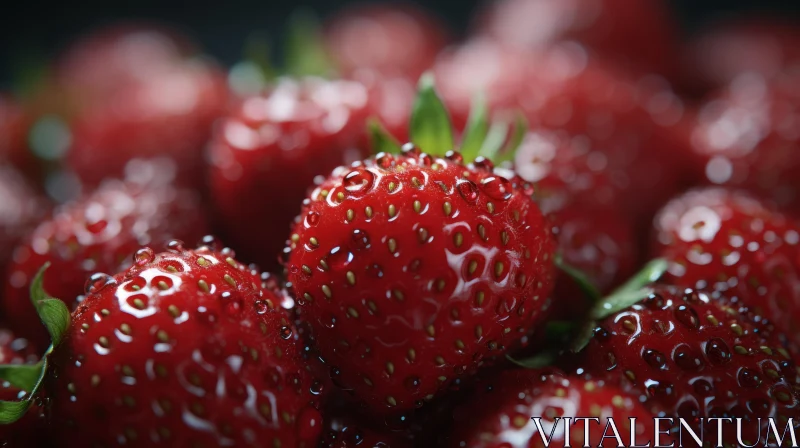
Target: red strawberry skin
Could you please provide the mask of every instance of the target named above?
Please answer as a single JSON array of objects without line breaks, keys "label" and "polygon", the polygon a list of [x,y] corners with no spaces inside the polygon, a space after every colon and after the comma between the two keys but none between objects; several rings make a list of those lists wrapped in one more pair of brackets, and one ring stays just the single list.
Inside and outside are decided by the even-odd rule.
[{"label": "red strawberry skin", "polygon": [[281,298],[263,286],[259,272],[235,261],[230,250],[217,251],[213,244],[190,251],[171,244],[172,250],[156,254],[148,247],[137,252],[137,263],[129,270],[97,282],[92,291],[73,313],[65,341],[53,351],[53,369],[45,384],[52,401],[52,423],[59,438],[79,446],[110,445],[123,442],[130,446],[255,446],[316,447],[322,421],[314,406],[319,404],[315,382],[302,362],[302,346],[287,313],[280,307]]},{"label": "red strawberry skin", "polygon": [[[543,435],[546,441],[557,417],[598,417],[599,423],[590,422],[590,446],[617,447],[617,440],[612,438],[601,439],[608,419],[612,417],[625,445],[630,444],[629,418],[636,418],[637,444],[652,440],[654,432],[654,415],[637,401],[637,397],[626,394],[623,390],[605,382],[549,374],[536,370],[509,370],[500,374],[475,394],[468,403],[456,411],[455,432],[451,439],[450,447],[499,448],[535,448],[547,446],[541,441]],[[578,421],[571,427],[570,440],[565,440],[565,423],[561,420],[556,423],[550,446],[563,446],[568,442],[575,446],[584,446],[583,421]],[[539,417],[544,434],[540,433],[531,417]]]},{"label": "red strawberry skin", "polygon": [[[798,419],[798,372],[793,358],[795,354],[785,350],[767,322],[754,320],[727,305],[725,297],[671,286],[660,286],[646,299],[599,322],[589,344],[584,351],[586,372],[599,377],[615,377],[631,385],[654,412],[663,412],[665,416],[686,418],[691,424],[693,419],[724,416],[751,419],[743,427],[742,440],[757,440],[755,433],[757,427],[763,435],[769,416],[783,429],[787,418]],[[723,433],[725,443],[736,444],[735,426],[728,425]],[[760,429],[755,418],[763,418]]]},{"label": "red strawberry skin", "polygon": [[735,296],[738,304],[773,322],[779,330],[797,341],[796,319],[800,318],[800,274],[797,267],[800,230],[794,222],[767,204],[742,191],[732,191],[714,187],[691,190],[673,199],[660,211],[655,220],[655,256],[664,258],[671,263],[662,281],[680,286],[704,289],[728,289],[727,294]]},{"label": "red strawberry skin", "polygon": [[47,204],[31,187],[21,173],[11,166],[0,164],[0,276],[5,270],[5,266],[10,260],[13,249],[22,237],[31,230],[46,212]]},{"label": "red strawberry skin", "polygon": [[345,9],[330,20],[325,27],[325,43],[334,63],[344,75],[349,76],[360,71],[371,71],[386,75],[406,77],[415,80],[431,66],[437,55],[448,42],[449,36],[445,25],[426,11],[410,4],[396,5],[371,5],[365,4]]},{"label": "red strawberry skin", "polygon": [[737,78],[725,87],[709,97],[699,111],[691,133],[695,182],[746,189],[775,201],[780,206],[795,211],[800,210],[800,196],[797,192],[800,175],[800,163],[795,155],[795,150],[800,141],[798,111],[800,107],[800,77],[793,75],[782,76],[768,81],[757,75],[747,74]]},{"label": "red strawberry skin", "polygon": [[[42,410],[38,403],[34,403],[25,416],[11,424],[0,425],[0,446],[17,447],[34,446],[39,443],[42,436],[45,422]],[[12,332],[5,328],[0,328],[0,364],[6,365],[11,364],[33,364],[37,362],[36,349],[25,340],[16,338]],[[4,381],[0,385],[0,400],[9,401],[16,401],[25,395],[22,391]]]},{"label": "red strawberry skin", "polygon": [[358,145],[363,139],[367,109],[368,96],[363,84],[347,81],[326,81],[315,77],[301,80],[283,79],[266,94],[243,99],[235,112],[222,120],[210,145],[210,190],[218,213],[218,224],[226,240],[240,249],[241,256],[266,267],[278,267],[278,258],[285,243],[284,236],[300,210],[300,205],[317,176],[327,173],[339,165],[357,160],[365,155]]},{"label": "red strawberry skin", "polygon": [[28,151],[27,134],[30,124],[30,118],[22,108],[14,99],[0,92],[0,161],[4,162],[8,162],[21,169],[25,169],[30,168],[32,156]]},{"label": "red strawberry skin", "polygon": [[460,154],[451,153],[445,158],[434,158],[413,147],[396,156],[382,154],[350,168],[340,167],[311,194],[292,233],[287,261],[288,279],[298,299],[298,303],[314,334],[323,358],[329,363],[335,382],[367,404],[374,413],[383,414],[410,410],[436,395],[462,374],[472,372],[487,360],[497,357],[547,317],[554,274],[552,260],[555,244],[539,209],[530,199],[531,187],[517,178],[509,180],[495,173],[489,161],[481,159],[474,165],[463,165]]},{"label": "red strawberry skin", "polygon": [[481,16],[481,32],[503,44],[529,49],[541,48],[560,41],[579,41],[604,57],[646,71],[668,75],[673,74],[677,68],[677,29],[667,3],[661,0],[644,2],[633,0],[564,0],[511,0],[494,2]]},{"label": "red strawberry skin", "polygon": [[368,425],[361,424],[352,418],[344,417],[334,417],[328,419],[326,423],[326,430],[321,441],[320,448],[351,448],[366,447],[373,448],[377,447],[382,448],[411,448],[411,443],[389,433],[377,431]]},{"label": "red strawberry skin", "polygon": [[52,296],[62,299],[71,307],[79,296],[85,293],[84,285],[93,272],[115,272],[130,266],[133,253],[143,244],[162,244],[172,238],[179,238],[196,243],[208,230],[203,211],[194,192],[155,180],[146,185],[130,181],[107,181],[97,190],[75,201],[61,206],[29,233],[13,251],[13,258],[7,270],[3,308],[6,315],[14,317],[8,322],[20,334],[43,346],[47,346],[49,340],[29,299],[30,281],[46,262],[52,263],[44,282],[45,287]]},{"label": "red strawberry skin", "polygon": [[202,150],[209,138],[214,120],[224,113],[228,98],[226,79],[221,70],[212,63],[199,57],[186,38],[169,29],[139,24],[122,24],[97,30],[74,43],[59,60],[55,72],[54,93],[43,101],[46,111],[59,113],[69,126],[71,135],[65,161],[86,185],[96,186],[105,178],[121,176],[127,162],[132,159],[165,156],[173,159],[178,168],[180,181],[193,186],[202,186],[203,178]]}]

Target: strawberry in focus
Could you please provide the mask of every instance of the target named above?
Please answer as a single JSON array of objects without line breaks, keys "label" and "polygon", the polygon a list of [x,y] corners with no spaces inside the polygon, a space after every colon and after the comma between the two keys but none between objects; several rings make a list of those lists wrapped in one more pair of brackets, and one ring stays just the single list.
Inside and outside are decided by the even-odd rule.
[{"label": "strawberry in focus", "polygon": [[222,120],[209,146],[211,195],[218,213],[218,224],[227,242],[238,248],[242,257],[266,267],[276,267],[292,219],[299,213],[302,200],[313,186],[315,178],[342,164],[357,160],[365,155],[359,144],[363,140],[368,98],[364,85],[350,81],[328,81],[317,78],[306,78],[301,80],[283,79],[264,94],[243,99],[234,113]]},{"label": "strawberry in focus", "polygon": [[134,267],[115,276],[96,277],[86,298],[72,314],[72,321],[62,343],[53,350],[46,388],[52,403],[52,424],[59,439],[86,446],[123,442],[129,446],[188,446],[199,443],[208,446],[262,446],[265,442],[274,446],[315,447],[321,430],[321,416],[314,406],[320,406],[317,384],[303,365],[300,342],[287,313],[280,307],[281,298],[263,286],[260,273],[235,261],[232,251],[218,248],[213,240],[207,240],[208,245],[189,251],[172,243],[169,251],[157,254],[148,247],[136,251]]},{"label": "strawberry in focus", "polygon": [[546,318],[552,284],[554,243],[537,206],[530,199],[530,187],[518,178],[507,179],[495,173],[492,164],[484,158],[465,166],[459,153],[451,152],[444,158],[430,156],[411,145],[400,155],[383,154],[337,170],[312,192],[292,233],[287,264],[289,280],[336,383],[367,403],[373,412],[383,413],[410,410],[436,395],[458,376],[471,373],[488,359],[502,355],[509,347]]},{"label": "strawberry in focus", "polygon": [[[603,382],[551,374],[535,370],[507,370],[489,382],[466,404],[455,412],[456,429],[449,446],[453,447],[496,448],[534,448],[571,443],[575,446],[616,447],[621,439],[623,446],[630,446],[650,440],[654,432],[654,415],[632,396],[614,385]],[[564,417],[596,418],[596,421],[587,421],[588,435],[584,431],[584,423],[575,420],[567,436]],[[618,427],[620,439],[614,438],[611,431],[603,432],[611,418]],[[630,431],[630,418],[636,418],[636,428]],[[531,417],[539,418],[541,429]],[[668,443],[667,437],[662,437],[661,442]],[[632,432],[637,440],[630,440]],[[608,438],[601,437],[607,433]]]},{"label": "strawberry in focus", "polygon": [[386,76],[398,76],[415,80],[431,66],[436,56],[449,41],[447,29],[441,22],[424,10],[410,4],[394,5],[364,5],[343,10],[330,20],[325,28],[325,45],[335,64],[343,75],[350,76],[360,71],[371,71]]},{"label": "strawberry in focus", "polygon": [[29,338],[38,345],[47,346],[46,334],[29,299],[30,282],[44,263],[49,262],[52,267],[45,281],[45,288],[71,307],[85,291],[84,286],[92,273],[99,271],[116,272],[129,266],[132,254],[143,244],[162,244],[173,237],[197,242],[207,231],[204,214],[195,192],[175,186],[155,171],[156,177],[152,179],[144,169],[140,174],[132,173],[126,181],[108,180],[95,191],[75,201],[59,206],[49,218],[42,222],[25,237],[13,251],[13,256],[7,270],[3,304],[5,314],[14,317],[9,323],[19,334]]},{"label": "strawberry in focus", "polygon": [[746,307],[756,314],[772,321],[780,331],[800,342],[795,323],[800,316],[800,275],[798,271],[800,230],[796,223],[766,203],[743,191],[732,191],[717,187],[691,190],[675,198],[665,205],[655,218],[655,256],[666,259],[671,264],[662,281],[684,287],[714,290],[724,289],[740,307]]},{"label": "strawberry in focus", "polygon": [[[654,413],[667,417],[682,418],[697,432],[698,418],[727,417],[744,419],[740,440],[758,441],[757,433],[764,434],[770,417],[782,429],[790,418],[797,422],[800,415],[798,389],[800,381],[794,359],[795,354],[785,349],[767,321],[751,319],[728,305],[727,298],[718,291],[710,294],[672,286],[656,286],[649,296],[629,307],[601,319],[594,328],[594,333],[583,353],[585,371],[594,377],[624,384],[640,395],[643,405]],[[737,444],[736,425],[724,425],[722,443]],[[717,434],[713,421],[706,428],[706,434]]]}]

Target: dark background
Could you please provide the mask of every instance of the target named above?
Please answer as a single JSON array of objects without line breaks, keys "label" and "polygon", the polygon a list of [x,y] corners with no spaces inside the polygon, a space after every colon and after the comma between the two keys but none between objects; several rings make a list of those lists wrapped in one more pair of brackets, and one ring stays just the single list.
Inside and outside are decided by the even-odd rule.
[{"label": "dark background", "polygon": [[[186,2],[150,0],[127,1],[113,0],[89,0],[78,3],[7,0],[0,8],[0,87],[6,87],[27,67],[54,55],[71,39],[92,28],[124,19],[138,19],[163,22],[175,25],[199,41],[205,49],[223,63],[230,64],[240,59],[244,41],[254,31],[267,33],[273,41],[278,41],[290,12],[299,7],[311,8],[324,18],[354,1],[332,0],[278,1],[272,0],[248,1]],[[740,13],[772,12],[790,20],[797,20],[800,15],[800,0],[669,0],[682,27],[688,33],[695,31],[711,20]],[[457,36],[464,34],[468,28],[472,14],[477,6],[483,4],[483,0],[430,0],[414,2],[431,10],[452,27]]]}]

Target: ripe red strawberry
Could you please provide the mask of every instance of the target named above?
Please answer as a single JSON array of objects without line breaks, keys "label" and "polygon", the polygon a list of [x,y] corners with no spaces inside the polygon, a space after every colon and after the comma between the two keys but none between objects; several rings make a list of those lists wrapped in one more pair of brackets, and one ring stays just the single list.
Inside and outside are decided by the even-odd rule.
[{"label": "ripe red strawberry", "polygon": [[452,152],[445,159],[428,155],[412,145],[401,155],[382,154],[348,168],[340,167],[312,192],[292,233],[287,264],[288,276],[302,310],[314,333],[321,353],[331,367],[334,380],[369,405],[373,412],[383,413],[408,410],[424,404],[462,374],[475,371],[485,360],[502,355],[509,347],[546,318],[552,284],[554,243],[538,208],[530,199],[530,187],[518,178],[508,179],[494,173],[492,164],[484,158],[465,166],[459,153]]},{"label": "ripe red strawberry", "polygon": [[[41,406],[35,405],[19,420],[9,425],[0,425],[0,446],[16,447],[35,446],[41,437],[44,424],[44,418]],[[4,328],[0,328],[0,365],[33,364],[37,362],[36,350],[26,340],[16,338],[12,332]],[[27,394],[7,381],[0,381],[0,400],[14,401]]]},{"label": "ripe red strawberry", "polygon": [[798,180],[800,176],[800,163],[795,156],[794,149],[800,140],[800,135],[797,131],[800,120],[797,112],[800,108],[800,77],[787,75],[768,82],[756,75],[745,74],[737,78],[726,87],[710,97],[700,110],[692,132],[693,152],[697,159],[695,163],[697,182],[745,188],[776,201],[780,206],[800,210],[800,197],[797,193]]},{"label": "ripe red strawberry", "polygon": [[8,321],[15,331],[42,346],[47,346],[46,334],[40,324],[35,310],[30,304],[28,292],[31,280],[45,262],[51,263],[52,267],[45,282],[46,289],[55,296],[63,300],[71,307],[78,296],[85,293],[84,286],[91,274],[98,271],[115,272],[130,266],[132,254],[143,244],[161,244],[174,237],[196,242],[207,232],[204,215],[195,193],[189,190],[177,188],[162,179],[140,179],[141,183],[132,181],[107,181],[97,190],[73,202],[60,206],[50,218],[40,223],[13,251],[13,259],[7,270],[3,308],[6,315],[14,317]]},{"label": "ripe red strawberry", "polygon": [[[551,446],[561,446],[565,443],[571,443],[575,446],[584,446],[584,421],[577,421],[570,426],[569,440],[566,440],[565,420],[555,418],[598,418],[588,422],[590,446],[617,447],[618,443],[609,429],[609,438],[601,439],[609,419],[613,419],[625,446],[652,440],[654,432],[654,416],[632,396],[628,395],[621,389],[603,382],[549,375],[538,370],[510,370],[502,373],[476,393],[468,404],[456,411],[455,423],[455,433],[451,438],[451,447],[498,448],[531,448],[548,446],[544,441],[549,440]],[[635,441],[631,441],[630,418],[636,418]],[[532,417],[540,418],[541,433]],[[668,437],[661,437],[662,442],[669,443]]]},{"label": "ripe red strawberry", "polygon": [[291,222],[300,210],[300,205],[315,178],[344,163],[349,163],[362,157],[365,151],[357,147],[363,138],[367,109],[367,91],[360,83],[346,81],[327,81],[315,78],[299,80],[283,79],[265,94],[243,99],[235,112],[221,122],[210,145],[210,176],[211,192],[218,214],[219,224],[227,241],[239,248],[243,258],[271,267],[275,267]]},{"label": "ripe red strawberry", "polygon": [[537,49],[561,41],[577,41],[586,45],[604,57],[647,71],[669,75],[674,73],[677,63],[676,39],[677,27],[666,2],[660,0],[644,2],[632,0],[508,0],[494,2],[489,9],[480,14],[481,32],[506,45],[512,45],[527,49]]},{"label": "ripe red strawberry", "polygon": [[[785,350],[767,322],[754,320],[727,305],[725,297],[672,286],[658,286],[642,301],[604,318],[597,323],[594,334],[584,352],[584,367],[589,374],[602,378],[618,378],[638,391],[644,404],[655,413],[669,417],[682,417],[697,430],[697,418],[723,417],[744,418],[741,441],[757,441],[756,430],[764,434],[770,416],[782,430],[788,418],[796,420],[800,417],[798,391],[800,376],[793,360],[795,354]],[[724,429],[722,442],[736,445],[736,425],[727,424]],[[707,434],[716,434],[716,426],[706,428]]]},{"label": "ripe red strawberry", "polygon": [[655,220],[655,256],[669,260],[670,266],[664,278],[665,282],[681,286],[704,289],[729,289],[727,293],[737,299],[737,303],[770,320],[785,334],[800,340],[795,323],[800,316],[800,279],[798,251],[800,239],[800,226],[765,203],[744,192],[727,190],[720,188],[707,188],[690,191],[673,199],[658,214]]},{"label": "ripe red strawberry", "polygon": [[337,67],[344,75],[351,75],[360,70],[374,71],[386,75],[407,77],[415,80],[431,66],[436,56],[448,41],[448,33],[444,24],[424,10],[409,4],[399,5],[382,5],[363,5],[346,9],[330,20],[325,29],[325,44]]},{"label": "ripe red strawberry", "polygon": [[760,17],[756,18],[748,17],[719,22],[708,28],[690,41],[686,52],[688,69],[687,75],[695,88],[721,87],[727,84],[743,73],[757,73],[769,79],[800,65],[800,33],[794,24],[774,18]]},{"label": "ripe red strawberry", "polygon": [[46,389],[52,404],[52,423],[58,437],[80,447],[122,443],[128,446],[254,446],[315,447],[321,430],[318,390],[302,360],[301,345],[288,314],[280,307],[281,297],[263,287],[259,272],[234,261],[231,250],[205,246],[190,251],[172,243],[170,251],[156,254],[148,247],[137,252],[135,265],[119,275],[97,278],[85,300],[75,310],[63,342],[53,351]]},{"label": "ripe red strawberry", "polygon": [[210,135],[212,122],[223,112],[227,102],[227,88],[225,76],[215,65],[197,56],[184,38],[168,30],[144,26],[120,26],[99,30],[74,44],[59,61],[56,72],[55,87],[61,97],[50,101],[44,108],[55,110],[66,120],[70,131],[66,160],[70,168],[76,172],[84,183],[95,186],[105,178],[121,176],[125,165],[130,159],[163,156],[173,159],[179,170],[179,181],[195,186],[202,184],[202,150]]},{"label": "ripe red strawberry", "polygon": [[0,164],[0,275],[4,274],[6,265],[10,260],[13,249],[21,238],[37,223],[44,213],[46,206],[44,201],[28,184],[21,174],[11,166]]},{"label": "ripe red strawberry", "polygon": [[399,448],[412,447],[411,443],[387,432],[380,432],[372,428],[368,425],[361,424],[352,418],[344,417],[333,417],[326,420],[326,430],[323,435],[319,448]]}]

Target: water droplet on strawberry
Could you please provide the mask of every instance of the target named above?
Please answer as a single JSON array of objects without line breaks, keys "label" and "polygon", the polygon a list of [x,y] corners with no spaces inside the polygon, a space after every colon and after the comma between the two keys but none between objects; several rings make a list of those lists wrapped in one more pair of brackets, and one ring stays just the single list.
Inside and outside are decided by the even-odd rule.
[{"label": "water droplet on strawberry", "polygon": [[86,281],[84,291],[88,294],[98,293],[107,286],[111,284],[117,284],[113,277],[107,274],[98,272],[91,275]]},{"label": "water droplet on strawberry", "polygon": [[343,249],[338,246],[331,250],[326,260],[327,264],[333,269],[340,269],[345,267],[352,261],[354,257],[352,253]]},{"label": "water droplet on strawberry", "polygon": [[656,369],[661,370],[665,368],[666,364],[666,357],[659,351],[646,348],[641,355],[647,364]]},{"label": "water droplet on strawberry", "polygon": [[705,348],[708,359],[715,364],[723,364],[730,361],[732,355],[728,346],[722,339],[714,338],[709,340]]},{"label": "water droplet on strawberry", "polygon": [[348,173],[344,178],[343,185],[348,195],[353,196],[359,196],[364,194],[370,190],[373,186],[375,181],[375,174],[364,168],[357,168]]},{"label": "water droplet on strawberry", "polygon": [[419,166],[428,167],[429,167],[433,164],[433,160],[431,156],[425,153],[421,153],[418,157],[418,162]]},{"label": "water droplet on strawberry", "polygon": [[320,217],[319,213],[315,211],[310,211],[307,215],[305,219],[305,225],[307,228],[316,226],[319,222]]},{"label": "water droplet on strawberry", "polygon": [[201,239],[200,246],[203,247],[207,247],[213,251],[219,251],[223,249],[223,244],[219,239],[212,235],[206,235]]},{"label": "water droplet on strawberry", "polygon": [[394,157],[388,153],[382,152],[377,154],[375,158],[376,165],[384,169],[387,169],[391,167],[394,161]]},{"label": "water droplet on strawberry", "polygon": [[280,334],[281,338],[286,340],[287,339],[291,338],[291,337],[293,333],[291,328],[287,326],[282,326],[280,329]]},{"label": "water droplet on strawberry", "polygon": [[461,179],[463,180],[459,180],[456,187],[462,197],[469,203],[474,203],[478,200],[479,192],[478,187],[471,181]]},{"label": "water droplet on strawberry", "polygon": [[463,164],[463,158],[462,154],[456,151],[451,150],[447,152],[445,156],[446,160],[459,164]]},{"label": "water droplet on strawberry", "polygon": [[761,383],[761,379],[757,373],[752,370],[745,368],[741,368],[738,373],[738,382],[740,386],[748,388],[754,388],[758,387]]},{"label": "water droplet on strawberry", "polygon": [[173,239],[167,243],[167,249],[171,252],[177,253],[181,253],[184,249],[184,245],[183,241],[177,239]]},{"label": "water droplet on strawberry", "polygon": [[694,309],[684,305],[680,305],[675,311],[675,316],[677,320],[689,328],[699,328],[699,319]]},{"label": "water droplet on strawberry", "polygon": [[488,159],[482,156],[478,156],[474,161],[473,166],[477,169],[490,172],[494,169],[494,164]]},{"label": "water droplet on strawberry", "polygon": [[314,381],[313,381],[309,389],[309,392],[313,395],[319,395],[323,392],[324,388],[324,386],[322,382],[316,380]]},{"label": "water droplet on strawberry", "polygon": [[353,231],[351,239],[352,241],[351,247],[357,251],[367,250],[370,246],[370,242],[369,235],[363,230],[357,229]]},{"label": "water droplet on strawberry", "polygon": [[680,368],[687,371],[699,371],[703,366],[703,362],[685,343],[673,351],[673,359]]},{"label": "water droplet on strawberry", "polygon": [[420,154],[421,154],[421,150],[417,146],[410,142],[405,144],[404,144],[401,149],[404,155],[411,157],[412,156],[416,156]]},{"label": "water droplet on strawberry", "polygon": [[255,302],[255,307],[257,314],[262,315],[268,312],[269,308],[266,302],[264,301],[260,301],[260,300]]},{"label": "water droplet on strawberry", "polygon": [[511,182],[506,178],[499,176],[494,176],[481,180],[481,186],[485,194],[486,194],[493,199],[505,201],[511,197],[513,188]]}]

